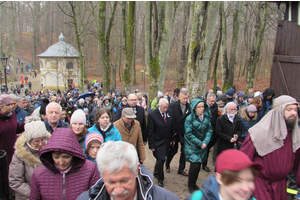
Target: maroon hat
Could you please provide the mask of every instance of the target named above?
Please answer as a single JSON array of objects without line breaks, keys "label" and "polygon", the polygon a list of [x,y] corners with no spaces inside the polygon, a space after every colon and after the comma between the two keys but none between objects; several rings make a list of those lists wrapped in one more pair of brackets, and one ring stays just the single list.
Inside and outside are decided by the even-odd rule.
[{"label": "maroon hat", "polygon": [[14,103],[13,99],[10,95],[6,94],[1,94],[0,97],[0,107],[6,106],[6,105]]},{"label": "maroon hat", "polygon": [[227,149],[229,150],[224,150],[216,159],[216,172],[220,173],[220,174],[225,170],[227,170],[237,172],[250,167],[253,166],[257,168],[259,170],[260,170],[264,167],[261,164],[253,162],[250,159],[246,154],[238,150],[234,149]]}]

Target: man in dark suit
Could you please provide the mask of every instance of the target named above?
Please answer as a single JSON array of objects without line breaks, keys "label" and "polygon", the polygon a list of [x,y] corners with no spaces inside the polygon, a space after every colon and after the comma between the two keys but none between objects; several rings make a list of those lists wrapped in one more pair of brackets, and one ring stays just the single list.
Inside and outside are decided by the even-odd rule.
[{"label": "man in dark suit", "polygon": [[128,103],[127,105],[123,107],[119,107],[115,115],[114,121],[116,121],[120,119],[123,108],[130,107],[133,109],[134,113],[136,116],[135,120],[139,121],[143,137],[143,141],[145,146],[146,144],[148,135],[147,132],[146,122],[145,117],[145,112],[143,107],[137,106],[138,99],[136,95],[132,93],[128,95]]},{"label": "man in dark suit", "polygon": [[170,147],[167,151],[166,170],[168,172],[170,172],[170,164],[172,160],[172,159],[177,152],[178,150],[178,142],[182,143],[181,144],[181,153],[179,163],[178,174],[183,174],[181,175],[187,176],[187,173],[183,170],[185,169],[186,161],[184,151],[184,133],[185,135],[184,125],[186,117],[191,113],[190,106],[191,105],[187,102],[188,100],[188,91],[185,87],[180,90],[179,97],[179,101],[174,102],[170,104],[169,108],[172,109],[174,118],[173,116],[174,129],[176,132],[175,137],[175,141],[173,145],[170,145]]},{"label": "man in dark suit", "polygon": [[217,140],[217,138],[215,132],[215,127],[218,116],[218,107],[215,103],[216,99],[216,95],[213,93],[208,93],[207,95],[206,102],[209,107],[210,107],[211,115],[212,115],[211,119],[210,119],[213,131],[210,142],[209,143],[206,148],[208,152],[207,151],[207,156],[206,161],[203,162],[202,169],[207,172],[210,172],[210,170],[207,166],[207,162],[210,150],[215,144]]},{"label": "man in dark suit", "polygon": [[159,107],[152,111],[148,116],[148,129],[149,147],[152,151],[155,158],[156,158],[156,162],[154,170],[154,175],[158,180],[158,186],[163,187],[164,176],[163,167],[166,157],[166,153],[169,145],[173,143],[174,132],[173,123],[173,114],[171,109],[168,109],[169,104],[167,98],[162,98],[159,102]]}]

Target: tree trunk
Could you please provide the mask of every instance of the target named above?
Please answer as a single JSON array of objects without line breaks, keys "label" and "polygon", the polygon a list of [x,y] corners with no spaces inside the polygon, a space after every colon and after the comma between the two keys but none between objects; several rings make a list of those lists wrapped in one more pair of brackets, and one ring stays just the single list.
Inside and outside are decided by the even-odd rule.
[{"label": "tree trunk", "polygon": [[126,37],[125,56],[125,66],[123,78],[123,92],[126,93],[127,91],[131,92],[131,67],[133,62],[132,58],[133,59],[134,31],[135,27],[134,28],[135,20],[135,3],[134,1],[130,1],[129,3],[128,10],[128,21],[126,33]]},{"label": "tree trunk", "polygon": [[[22,39],[24,38],[22,38],[23,24],[23,17],[21,17],[22,13],[21,12],[20,2],[16,2],[17,4],[18,10],[17,8],[18,12],[18,31],[20,39],[21,44],[22,43]],[[24,8],[24,3],[23,6]]]},{"label": "tree trunk", "polygon": [[222,36],[221,23],[220,26],[218,34],[217,33],[218,43],[216,53],[214,66],[213,73],[214,84],[213,88],[215,94],[216,93],[217,81],[217,69],[219,58],[220,47],[221,47]]},{"label": "tree trunk", "polygon": [[186,66],[188,58],[187,45],[187,30],[189,22],[190,8],[190,6],[191,2],[187,1],[189,2],[183,2],[184,4],[184,8],[183,12],[184,22],[182,28],[182,39],[181,54],[180,65],[178,73],[177,86],[177,87],[181,87],[184,86],[185,82],[185,77]]},{"label": "tree trunk", "polygon": [[79,29],[77,19],[77,15],[76,10],[75,3],[69,2],[72,10],[73,21],[74,27],[76,38],[77,45],[79,54],[80,64],[80,93],[83,93],[84,77],[84,64],[82,48],[81,43],[81,38],[79,33]]},{"label": "tree trunk", "polygon": [[102,71],[102,77],[103,87],[103,91],[107,92],[109,89],[109,87],[107,87],[110,83],[110,77],[108,73],[109,70],[107,70],[105,65],[106,45],[105,36],[105,32],[106,24],[105,26],[106,20],[106,2],[102,1],[99,1],[98,10],[98,49]]},{"label": "tree trunk", "polygon": [[16,2],[11,2],[12,11],[11,16],[11,35],[10,33],[11,40],[12,56],[13,64],[11,65],[11,69],[13,76],[13,80],[10,81],[14,81],[17,80],[16,73],[14,73],[15,71],[16,61],[15,63],[16,57],[16,45],[15,38],[16,22]]},{"label": "tree trunk", "polygon": [[227,26],[225,14],[224,7],[224,3],[222,0],[220,3],[220,10],[221,14],[220,18],[220,22],[222,26],[222,41],[221,45],[222,53],[222,70],[223,74],[222,79],[222,85],[223,85],[222,89],[223,91],[227,90],[227,85],[225,88],[225,80],[227,80],[229,72],[228,65],[227,45]]},{"label": "tree trunk", "polygon": [[187,88],[189,91],[190,97],[191,99],[196,98],[196,96],[200,94],[205,95],[206,91],[207,79],[207,73],[211,51],[212,46],[211,42],[213,39],[214,28],[216,24],[217,15],[215,15],[215,10],[219,8],[219,2],[195,2],[194,7],[193,23],[192,26],[190,43],[189,48],[188,64],[187,75]]},{"label": "tree trunk", "polygon": [[[265,2],[266,3],[259,2],[258,4],[258,8],[256,16],[255,33],[255,37],[254,35],[252,46],[249,57],[248,66],[247,87],[246,92],[247,92],[249,88],[253,88],[254,84],[255,77],[255,73],[257,68],[258,63],[260,59],[261,45],[264,38],[264,35],[267,21],[268,11],[269,4]],[[261,20],[261,11],[263,8],[263,15]]]},{"label": "tree trunk", "polygon": [[233,24],[233,34],[231,48],[229,65],[228,70],[229,68],[227,80],[226,78],[225,81],[225,82],[223,86],[224,91],[230,88],[234,85],[234,81],[235,71],[237,61],[236,55],[237,47],[239,39],[240,21],[240,13],[244,2],[242,1],[238,1],[240,2],[235,2],[237,3],[236,8],[234,13]]},{"label": "tree trunk", "polygon": [[168,1],[164,3],[165,7],[161,9],[164,9],[165,17],[160,19],[162,20],[157,23],[163,24],[165,24],[164,25],[161,30],[162,31],[161,36],[161,41],[159,47],[159,55],[158,53],[159,59],[158,58],[159,63],[160,73],[157,81],[158,83],[158,89],[159,91],[163,91],[164,80],[165,78],[165,73],[169,56],[171,41],[172,41],[173,29],[175,15],[177,7],[178,6],[176,2],[170,1]]},{"label": "tree trunk", "polygon": [[[134,31],[134,37],[133,52],[132,66],[133,74],[133,83],[134,85],[137,84],[136,77],[136,27]],[[136,25],[133,26],[137,27],[136,26]]]},{"label": "tree trunk", "polygon": [[[150,105],[153,100],[156,96],[158,89],[157,81],[158,75],[160,69],[159,68],[158,58],[154,56],[153,57],[152,48],[152,11],[154,2],[146,1],[145,4],[145,16],[146,20],[145,21],[145,61],[148,73],[149,80],[148,91],[149,94],[148,99],[148,105]],[[157,34],[153,37],[156,38]]]}]

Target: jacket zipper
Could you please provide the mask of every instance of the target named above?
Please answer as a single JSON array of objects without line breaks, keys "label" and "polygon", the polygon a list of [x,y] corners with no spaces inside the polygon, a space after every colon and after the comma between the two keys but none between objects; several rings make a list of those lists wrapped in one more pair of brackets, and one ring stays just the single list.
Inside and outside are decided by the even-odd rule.
[{"label": "jacket zipper", "polygon": [[65,174],[63,174],[63,200],[65,200]]}]

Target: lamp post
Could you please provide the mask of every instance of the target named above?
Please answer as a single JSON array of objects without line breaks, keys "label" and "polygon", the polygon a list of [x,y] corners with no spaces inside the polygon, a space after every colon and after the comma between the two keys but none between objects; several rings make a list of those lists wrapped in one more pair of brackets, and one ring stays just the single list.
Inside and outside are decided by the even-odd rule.
[{"label": "lamp post", "polygon": [[2,93],[2,82],[3,76],[2,78],[3,73],[4,72],[0,71],[0,75],[1,83],[1,95]]},{"label": "lamp post", "polygon": [[5,82],[5,93],[7,93],[7,76],[6,72],[7,68],[7,61],[8,59],[5,55],[4,53],[3,56],[1,59],[4,70]]}]

